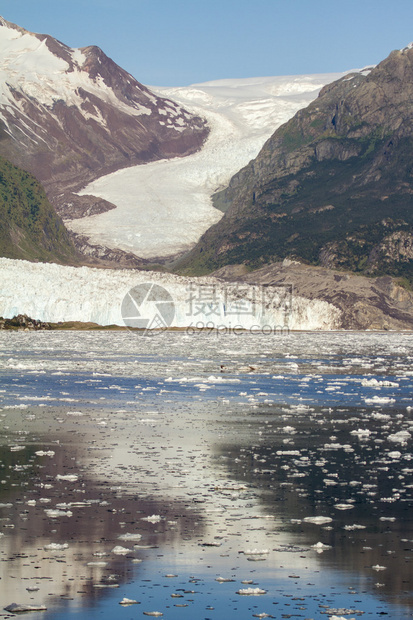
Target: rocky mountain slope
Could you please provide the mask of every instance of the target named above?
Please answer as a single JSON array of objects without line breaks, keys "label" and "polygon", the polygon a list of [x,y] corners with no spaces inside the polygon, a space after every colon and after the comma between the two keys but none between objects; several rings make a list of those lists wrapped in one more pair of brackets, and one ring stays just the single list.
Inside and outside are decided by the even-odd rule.
[{"label": "rocky mountain slope", "polygon": [[79,257],[67,230],[49,202],[42,187],[32,175],[16,167],[0,156],[0,243],[1,255],[10,258],[24,259],[34,261],[50,261],[64,263],[75,264],[79,262]]},{"label": "rocky mountain slope", "polygon": [[166,98],[154,94],[106,56],[102,50],[94,46],[72,49],[48,35],[34,34],[0,18],[0,154],[36,176],[43,184],[54,207],[64,218],[79,217],[85,214],[97,213],[113,208],[109,202],[86,196],[79,197],[73,193],[95,178],[123,167],[192,153],[199,149],[208,134],[208,129],[204,120],[188,112],[181,106]]},{"label": "rocky mountain slope", "polygon": [[275,264],[271,264],[249,273],[245,267],[229,265],[218,270],[213,276],[232,282],[233,287],[235,281],[239,282],[241,288],[245,284],[262,286],[265,291],[267,287],[289,287],[293,296],[313,302],[316,300],[336,309],[340,316],[336,325],[339,329],[362,330],[413,330],[413,293],[400,286],[394,278],[388,276],[374,277],[367,277],[317,266],[307,265],[286,259]]},{"label": "rocky mountain slope", "polygon": [[228,188],[216,196],[216,201],[226,212],[224,218],[205,233],[196,247],[178,266],[185,273],[207,273],[229,264],[243,264],[252,269],[289,257],[307,263],[372,275],[390,274],[413,281],[413,109],[411,103],[413,96],[413,47],[394,52],[376,67],[348,75],[322,89],[317,99],[277,130],[266,143],[257,157],[232,178]]}]

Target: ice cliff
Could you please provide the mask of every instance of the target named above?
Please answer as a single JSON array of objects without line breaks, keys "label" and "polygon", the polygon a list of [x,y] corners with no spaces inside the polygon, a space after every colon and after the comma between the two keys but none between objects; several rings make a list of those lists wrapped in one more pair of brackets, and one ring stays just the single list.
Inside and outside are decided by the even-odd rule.
[{"label": "ice cliff", "polygon": [[[160,327],[163,319],[168,327],[194,327],[260,329],[329,330],[340,326],[341,311],[328,302],[296,296],[291,286],[255,286],[242,283],[225,282],[214,277],[188,278],[163,273],[126,270],[111,270],[69,267],[46,263],[32,263],[25,261],[0,258],[0,317],[9,318],[21,313],[42,321],[73,321],[94,322],[100,325],[125,325],[123,316],[133,316],[133,326]],[[132,296],[127,294],[133,289]]]}]

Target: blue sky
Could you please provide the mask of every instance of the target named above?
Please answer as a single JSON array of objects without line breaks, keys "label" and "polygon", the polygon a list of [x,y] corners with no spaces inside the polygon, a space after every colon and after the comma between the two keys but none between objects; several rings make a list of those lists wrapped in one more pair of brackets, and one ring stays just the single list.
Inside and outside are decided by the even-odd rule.
[{"label": "blue sky", "polygon": [[96,44],[144,85],[177,86],[217,79],[345,71],[379,62],[393,50],[403,47],[413,40],[413,0],[348,0],[341,2],[326,0],[38,0],[1,0],[0,11],[3,17],[32,31],[51,34],[73,48]]}]

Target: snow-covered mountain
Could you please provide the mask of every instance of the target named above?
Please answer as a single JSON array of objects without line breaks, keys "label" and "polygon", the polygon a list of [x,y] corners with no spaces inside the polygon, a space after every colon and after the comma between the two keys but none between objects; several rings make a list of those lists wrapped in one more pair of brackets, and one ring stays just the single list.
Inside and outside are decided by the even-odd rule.
[{"label": "snow-covered mountain", "polygon": [[203,232],[222,217],[222,213],[212,206],[211,194],[226,186],[232,176],[257,155],[265,142],[279,126],[316,98],[321,88],[344,74],[310,75],[221,80],[179,88],[150,88],[161,96],[173,99],[196,115],[207,119],[211,132],[201,151],[187,157],[155,162],[142,166],[131,167],[100,178],[82,190],[82,194],[97,196],[115,204],[117,208],[102,214],[72,221],[67,224],[73,231],[88,236],[91,242],[111,248],[120,248],[144,258],[163,257],[187,250],[194,245]]},{"label": "snow-covered mountain", "polygon": [[336,78],[338,74],[223,80],[179,88],[147,88],[118,66],[96,46],[72,49],[48,35],[34,34],[0,17],[0,155],[32,173],[42,182],[53,205],[72,230],[89,238],[91,243],[114,250],[120,249],[146,259],[172,255],[191,248],[206,229],[219,220],[223,214],[212,206],[211,194],[225,186],[234,174],[256,156],[264,143],[278,127],[315,98],[322,87]]},{"label": "snow-covered mountain", "polygon": [[112,206],[102,201],[82,199],[69,193],[98,176],[129,165],[189,154],[199,149],[208,134],[208,129],[204,120],[188,112],[180,105],[162,96],[154,94],[106,56],[102,50],[94,46],[72,49],[48,35],[34,34],[0,18],[0,153],[15,164],[31,172],[43,183],[54,206],[65,217],[81,216],[84,212],[99,212]]}]

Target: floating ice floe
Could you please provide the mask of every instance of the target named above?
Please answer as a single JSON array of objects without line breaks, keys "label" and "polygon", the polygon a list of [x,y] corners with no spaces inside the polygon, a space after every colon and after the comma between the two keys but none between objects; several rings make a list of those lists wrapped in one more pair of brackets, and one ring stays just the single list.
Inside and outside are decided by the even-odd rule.
[{"label": "floating ice floe", "polygon": [[367,387],[399,387],[398,383],[387,380],[380,380],[380,381],[374,378],[370,379],[365,378],[361,381],[361,385]]},{"label": "floating ice floe", "polygon": [[73,515],[72,511],[68,510],[67,511],[58,509],[46,509],[45,511],[46,515],[53,518],[62,517],[66,516],[69,517],[73,516]]},{"label": "floating ice floe", "polygon": [[117,545],[110,551],[113,553],[117,555],[125,555],[131,552],[131,549],[126,548],[119,545]]},{"label": "floating ice floe", "polygon": [[379,571],[387,570],[385,569],[388,567],[382,566],[377,564],[377,565],[372,566],[372,569],[378,572]]},{"label": "floating ice floe", "polygon": [[260,550],[258,549],[253,549],[251,550],[246,550],[244,553],[248,561],[263,561],[267,559],[268,555],[271,552],[267,549]]},{"label": "floating ice floe", "polygon": [[79,478],[80,477],[76,474],[70,474],[64,475],[58,474],[55,479],[59,481],[61,481],[76,482]]},{"label": "floating ice floe", "polygon": [[339,504],[335,504],[334,507],[335,508],[342,511],[349,510],[354,508],[354,504],[340,503]]},{"label": "floating ice floe", "polygon": [[388,397],[373,396],[372,398],[365,398],[364,400],[366,404],[391,404],[395,402],[395,399]]},{"label": "floating ice floe", "polygon": [[26,404],[18,404],[16,405],[8,405],[7,409],[26,409],[30,406]]},{"label": "floating ice floe", "polygon": [[371,418],[378,420],[384,420],[382,421],[389,420],[390,420],[391,416],[387,414],[383,414],[378,412],[374,412],[371,414]]},{"label": "floating ice floe", "polygon": [[301,456],[301,453],[297,450],[279,450],[276,452],[277,456]]},{"label": "floating ice floe", "polygon": [[49,451],[45,451],[41,450],[35,452],[35,455],[40,456],[46,456],[53,457],[55,454],[55,452],[50,450]]},{"label": "floating ice floe", "polygon": [[142,537],[142,535],[138,533],[124,533],[126,534],[119,535],[118,538],[119,540],[126,541],[139,541]]},{"label": "floating ice floe", "polygon": [[155,523],[159,523],[162,519],[163,518],[159,515],[157,515],[153,514],[153,515],[145,517],[144,516],[141,520],[149,522],[155,524]]},{"label": "floating ice floe", "polygon": [[371,431],[367,429],[360,429],[359,427],[359,429],[351,431],[350,435],[356,435],[359,437],[368,437],[371,435]]},{"label": "floating ice floe", "polygon": [[63,543],[61,544],[57,543],[50,543],[50,544],[43,546],[44,550],[55,551],[59,551],[63,550],[68,549],[69,546],[68,543]]},{"label": "floating ice floe", "polygon": [[246,555],[259,555],[268,554],[270,553],[269,549],[261,549],[263,550],[255,549],[248,549],[244,551],[245,556]]},{"label": "floating ice floe", "polygon": [[314,516],[312,517],[305,517],[303,520],[304,522],[319,525],[328,524],[326,523],[330,523],[334,520],[332,518],[324,516]]},{"label": "floating ice floe", "polygon": [[350,444],[329,443],[331,444],[325,443],[323,447],[324,447],[325,450],[334,450],[343,449],[346,451],[354,451]]},{"label": "floating ice floe", "polygon": [[240,595],[244,595],[253,596],[266,594],[267,591],[258,587],[256,588],[247,588],[238,590],[236,593]]},{"label": "floating ice floe", "polygon": [[19,613],[43,611],[47,610],[47,607],[43,605],[33,605],[19,604],[13,603],[4,608],[5,610],[11,613]]},{"label": "floating ice floe", "polygon": [[363,529],[366,529],[366,526],[357,524],[352,524],[354,525],[345,525],[343,528],[344,530],[351,531]]},{"label": "floating ice floe", "polygon": [[130,605],[139,604],[139,602],[133,599],[130,599],[125,597],[118,603],[121,605],[127,606]]},{"label": "floating ice floe", "polygon": [[144,610],[143,614],[147,616],[159,617],[163,616],[163,613],[158,611],[153,611],[145,612]]},{"label": "floating ice floe", "polygon": [[392,442],[397,443],[405,444],[411,438],[411,434],[407,431],[403,430],[396,433],[392,434],[388,436],[388,440]]},{"label": "floating ice floe", "polygon": [[322,553],[326,550],[332,549],[330,545],[327,545],[321,542],[319,542],[313,545],[311,547],[317,551],[317,553]]}]

